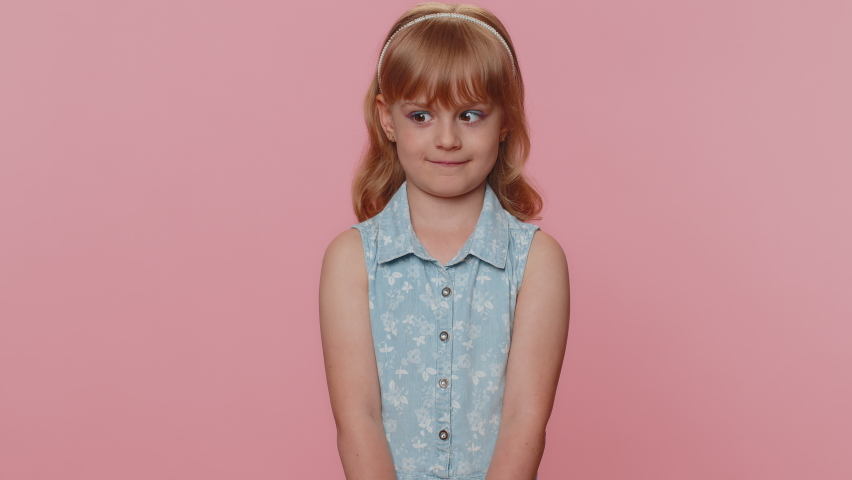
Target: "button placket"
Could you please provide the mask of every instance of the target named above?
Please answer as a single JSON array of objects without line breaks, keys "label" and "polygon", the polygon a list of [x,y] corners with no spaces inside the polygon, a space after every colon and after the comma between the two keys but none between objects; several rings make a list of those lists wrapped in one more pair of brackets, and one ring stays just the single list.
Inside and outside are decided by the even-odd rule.
[{"label": "button placket", "polygon": [[449,474],[452,442],[450,438],[452,413],[452,403],[451,384],[449,380],[452,376],[453,342],[449,341],[454,324],[454,310],[452,270],[440,266],[436,277],[441,279],[444,284],[436,293],[439,306],[438,319],[439,341],[437,345],[437,380],[435,384],[436,394],[434,426],[438,429],[437,436],[437,454],[436,463],[445,469],[437,475]]}]

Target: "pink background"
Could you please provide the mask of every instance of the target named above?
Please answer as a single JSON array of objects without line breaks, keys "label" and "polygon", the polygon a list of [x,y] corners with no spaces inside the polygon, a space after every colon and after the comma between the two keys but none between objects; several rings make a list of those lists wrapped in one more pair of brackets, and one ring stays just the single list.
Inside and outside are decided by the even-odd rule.
[{"label": "pink background", "polygon": [[[0,479],[287,479],[342,478],[324,375],[318,325],[317,294],[321,257],[330,239],[353,224],[348,188],[365,135],[360,105],[388,27],[413,2],[123,1],[5,1],[0,8]],[[533,147],[529,170],[547,198],[541,227],[559,240],[568,255],[572,290],[572,315],[568,347],[540,479],[852,479],[852,194],[852,3],[845,1],[486,1],[512,34],[527,87]]]}]

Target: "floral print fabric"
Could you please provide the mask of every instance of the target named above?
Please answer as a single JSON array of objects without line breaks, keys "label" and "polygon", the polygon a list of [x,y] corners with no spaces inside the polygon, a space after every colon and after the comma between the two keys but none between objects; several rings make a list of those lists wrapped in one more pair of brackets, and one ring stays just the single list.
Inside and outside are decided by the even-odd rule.
[{"label": "floral print fabric", "polygon": [[457,255],[445,265],[430,256],[415,235],[411,224],[406,181],[379,215],[353,226],[361,232],[369,282],[370,318],[381,391],[383,424],[399,480],[422,480],[440,478],[484,480],[495,445],[500,424],[505,375],[512,334],[515,304],[532,238],[537,226],[519,221],[501,206],[491,187],[487,183],[482,210],[474,231]]}]

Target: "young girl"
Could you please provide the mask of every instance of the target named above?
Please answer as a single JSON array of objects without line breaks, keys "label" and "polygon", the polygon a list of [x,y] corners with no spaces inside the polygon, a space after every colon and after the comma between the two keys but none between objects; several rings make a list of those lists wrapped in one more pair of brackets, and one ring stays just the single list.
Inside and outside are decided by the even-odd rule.
[{"label": "young girl", "polygon": [[477,480],[534,480],[545,447],[545,428],[550,415],[565,350],[569,315],[569,289],[566,259],[557,241],[525,220],[536,219],[542,199],[521,173],[530,147],[524,109],[523,84],[511,41],[501,22],[490,11],[474,6],[427,3],[406,12],[389,32],[364,104],[370,142],[353,184],[353,203],[359,223],[330,242],[324,258],[320,286],[321,333],[332,409],[337,427],[339,452],[347,480],[424,480],[434,478]]}]

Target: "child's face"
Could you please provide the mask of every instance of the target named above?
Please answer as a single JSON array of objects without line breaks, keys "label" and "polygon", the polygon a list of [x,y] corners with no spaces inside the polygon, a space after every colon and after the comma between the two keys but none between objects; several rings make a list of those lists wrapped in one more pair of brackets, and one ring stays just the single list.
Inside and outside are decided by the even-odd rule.
[{"label": "child's face", "polygon": [[465,194],[482,184],[496,162],[500,138],[508,131],[503,125],[503,112],[501,106],[494,104],[469,104],[449,109],[439,105],[425,105],[425,100],[401,101],[389,106],[380,93],[377,98],[382,125],[386,133],[395,137],[398,156],[407,180],[426,192],[439,196],[448,197]]}]

